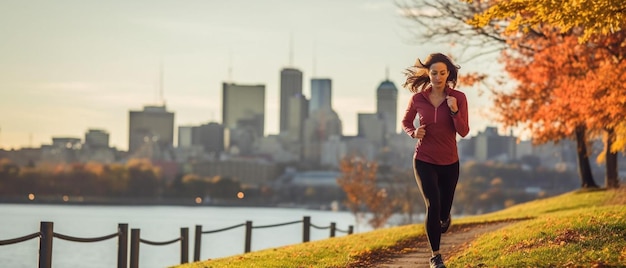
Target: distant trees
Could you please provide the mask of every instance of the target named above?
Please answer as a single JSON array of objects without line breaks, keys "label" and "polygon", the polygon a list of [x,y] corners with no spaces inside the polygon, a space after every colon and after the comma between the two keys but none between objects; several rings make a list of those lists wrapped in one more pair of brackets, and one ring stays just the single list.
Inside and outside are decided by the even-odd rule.
[{"label": "distant trees", "polygon": [[462,167],[453,205],[453,213],[468,215],[485,213],[505,208],[517,204],[540,198],[571,191],[577,187],[574,172],[550,170],[538,166],[534,168],[522,168],[520,164],[486,163],[466,162]]},{"label": "distant trees", "polygon": [[0,194],[6,197],[15,196],[26,196],[31,193],[37,196],[67,196],[71,199],[78,197],[114,198],[118,197],[131,198],[153,199],[163,196],[192,198],[210,196],[214,198],[234,199],[241,188],[240,183],[231,178],[218,176],[210,178],[201,178],[196,175],[190,174],[167,185],[163,182],[160,168],[156,167],[148,159],[132,159],[124,164],[81,163],[63,164],[45,164],[35,167],[21,167],[5,158],[0,158]]}]

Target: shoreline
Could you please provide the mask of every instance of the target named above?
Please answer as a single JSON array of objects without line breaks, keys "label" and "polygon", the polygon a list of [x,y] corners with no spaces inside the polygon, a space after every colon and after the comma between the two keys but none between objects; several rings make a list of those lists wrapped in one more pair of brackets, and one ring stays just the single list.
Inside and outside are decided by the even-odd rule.
[{"label": "shoreline", "polygon": [[[331,210],[329,205],[321,204],[289,204],[262,202],[258,200],[212,200],[209,202],[201,202],[197,203],[194,199],[184,198],[161,198],[157,199],[151,198],[126,198],[79,197],[65,200],[61,197],[57,196],[44,196],[38,197],[33,200],[27,198],[14,196],[15,197],[0,196],[0,204],[22,204],[45,205],[67,205],[78,206],[82,205],[103,206],[174,206],[197,207],[209,206],[214,207],[244,207],[267,208],[290,208],[305,209],[320,210],[324,211]],[[345,211],[341,209],[337,211]]]}]

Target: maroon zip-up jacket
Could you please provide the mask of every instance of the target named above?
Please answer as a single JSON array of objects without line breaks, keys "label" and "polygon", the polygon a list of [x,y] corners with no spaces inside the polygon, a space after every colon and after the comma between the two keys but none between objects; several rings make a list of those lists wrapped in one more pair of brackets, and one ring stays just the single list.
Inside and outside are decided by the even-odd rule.
[{"label": "maroon zip-up jacket", "polygon": [[455,163],[459,160],[456,138],[457,133],[464,137],[469,133],[468,114],[467,100],[465,94],[459,91],[449,88],[445,89],[447,95],[457,98],[458,114],[452,115],[445,99],[437,108],[432,104],[428,97],[432,89],[430,87],[423,91],[416,93],[411,97],[402,122],[404,131],[411,137],[416,129],[414,123],[416,116],[418,116],[420,126],[425,125],[426,135],[421,139],[416,142],[414,158],[428,163],[440,165],[447,165]]}]

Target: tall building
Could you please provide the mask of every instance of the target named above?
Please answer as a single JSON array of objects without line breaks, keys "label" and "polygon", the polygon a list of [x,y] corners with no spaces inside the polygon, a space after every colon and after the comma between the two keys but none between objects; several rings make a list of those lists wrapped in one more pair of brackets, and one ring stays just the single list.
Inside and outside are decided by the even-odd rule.
[{"label": "tall building", "polygon": [[309,102],[301,93],[297,95],[293,96],[289,99],[289,114],[288,129],[281,134],[284,147],[288,152],[298,156],[299,161],[303,158],[303,133],[306,120],[308,118]]},{"label": "tall building", "polygon": [[319,109],[310,114],[308,118],[306,119],[303,131],[303,156],[304,160],[315,165],[321,163],[322,149],[323,144],[334,137],[342,137],[342,123],[336,112],[332,110]]},{"label": "tall building", "polygon": [[165,150],[173,147],[174,127],[174,113],[167,111],[165,105],[161,106],[145,106],[143,111],[129,111],[129,141],[128,152],[132,154],[144,147],[156,145],[159,150]]},{"label": "tall building", "polygon": [[311,97],[309,109],[310,114],[318,110],[324,110],[328,111],[332,110],[332,83],[331,79],[315,78],[311,80]]},{"label": "tall building", "polygon": [[290,127],[291,117],[290,101],[293,97],[302,95],[303,81],[303,73],[299,70],[291,68],[285,68],[281,70],[280,77],[280,116],[279,120],[280,126],[280,133],[288,131]]},{"label": "tall building", "polygon": [[397,108],[398,90],[393,82],[387,79],[381,83],[377,89],[377,113],[380,114],[384,123],[385,134],[388,136],[397,133]]},{"label": "tall building", "polygon": [[236,152],[231,151],[231,153],[245,153],[250,151],[255,140],[264,136],[265,102],[265,85],[240,85],[232,83],[223,83],[222,100],[222,124],[225,130],[231,136],[225,138],[228,142],[228,150],[236,149]]}]

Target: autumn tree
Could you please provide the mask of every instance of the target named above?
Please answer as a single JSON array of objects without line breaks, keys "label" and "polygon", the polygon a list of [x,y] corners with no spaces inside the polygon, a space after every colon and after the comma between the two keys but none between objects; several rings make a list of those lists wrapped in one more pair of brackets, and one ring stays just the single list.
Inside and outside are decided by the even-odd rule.
[{"label": "autumn tree", "polygon": [[355,217],[358,224],[364,213],[369,212],[372,214],[372,218],[367,222],[374,228],[378,228],[382,227],[393,213],[393,204],[385,189],[377,186],[377,176],[378,166],[376,162],[371,162],[359,157],[346,157],[341,160],[340,165],[341,176],[337,178],[337,182],[346,194],[346,199],[345,204]]},{"label": "autumn tree", "polygon": [[566,0],[505,0],[493,1],[465,0],[466,3],[472,3],[491,2],[489,8],[475,15],[468,23],[482,28],[500,21],[507,21],[506,32],[516,34],[520,32],[527,32],[539,25],[548,24],[558,28],[562,34],[576,28],[581,28],[583,32],[580,37],[579,41],[585,41],[596,35],[608,35],[626,29],[626,1],[604,0],[580,0],[576,1]]},{"label": "autumn tree", "polygon": [[[564,78],[574,89],[564,94],[562,104],[584,119],[585,123],[579,123],[575,132],[579,150],[579,160],[582,148],[581,143],[586,142],[585,131],[595,137],[605,136],[605,153],[598,159],[606,162],[605,185],[610,188],[618,187],[617,160],[617,152],[626,150],[625,142],[626,136],[615,130],[620,127],[626,107],[626,92],[623,83],[614,81],[623,81],[624,75],[623,67],[626,53],[625,33],[626,19],[626,2],[622,1],[617,2],[608,0],[592,1],[588,0],[578,1],[551,1],[543,0],[537,1],[517,0],[515,1],[494,1],[488,9],[476,15],[467,22],[474,26],[491,28],[494,23],[501,22],[507,25],[503,34],[509,40],[510,48],[517,50],[527,44],[520,39],[531,40],[548,39],[554,36],[576,36],[578,45],[570,39],[567,45],[561,44],[561,48],[552,50],[554,57],[571,50],[568,48],[576,48],[582,53],[569,58],[565,66],[575,66],[579,69],[577,75]],[[567,105],[570,98],[585,97],[579,105]],[[546,53],[542,47],[533,46],[531,53]],[[558,67],[552,70],[560,71]],[[579,48],[584,47],[585,52]]]}]

